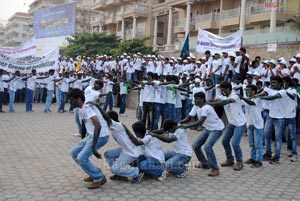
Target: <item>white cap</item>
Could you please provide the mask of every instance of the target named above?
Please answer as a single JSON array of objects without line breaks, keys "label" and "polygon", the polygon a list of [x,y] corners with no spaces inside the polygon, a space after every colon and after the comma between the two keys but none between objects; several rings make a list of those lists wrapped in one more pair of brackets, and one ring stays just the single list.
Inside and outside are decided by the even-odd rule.
[{"label": "white cap", "polygon": [[279,57],[278,60],[279,61],[285,60],[285,58],[283,57]]},{"label": "white cap", "polygon": [[178,57],[177,60],[182,61],[182,58],[180,57]]},{"label": "white cap", "polygon": [[269,60],[265,60],[261,63],[265,64],[269,64],[270,61]]},{"label": "white cap", "polygon": [[140,51],[139,53],[138,51],[137,55],[141,55]]},{"label": "white cap", "polygon": [[127,55],[127,59],[130,59],[132,57],[128,56]]},{"label": "white cap", "polygon": [[296,63],[297,62],[295,58],[293,56],[289,61],[289,62],[293,62]]},{"label": "white cap", "polygon": [[187,56],[187,59],[191,59],[190,55],[188,58]]},{"label": "white cap", "polygon": [[124,56],[128,56],[127,55],[126,51],[125,53],[123,53]]},{"label": "white cap", "polygon": [[183,63],[188,63],[188,61],[186,60],[184,60]]},{"label": "white cap", "polygon": [[260,76],[260,73],[256,71],[252,73],[254,74],[252,75],[256,76]]},{"label": "white cap", "polygon": [[197,79],[196,77],[195,82],[200,83],[201,81],[198,77]]},{"label": "white cap", "polygon": [[198,61],[195,62],[198,64],[200,64],[202,62],[198,60]]},{"label": "white cap", "polygon": [[295,56],[295,58],[300,58],[300,53],[297,53]]},{"label": "white cap", "polygon": [[283,64],[283,65],[287,66],[287,62],[284,60],[283,60],[279,62],[279,64]]},{"label": "white cap", "polygon": [[276,65],[276,61],[273,59],[272,59],[268,62],[275,65]]}]

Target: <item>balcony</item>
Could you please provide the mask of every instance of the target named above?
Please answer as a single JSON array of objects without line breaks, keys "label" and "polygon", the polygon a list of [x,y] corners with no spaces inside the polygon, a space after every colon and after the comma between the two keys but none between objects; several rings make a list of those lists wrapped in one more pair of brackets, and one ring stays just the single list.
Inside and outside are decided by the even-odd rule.
[{"label": "balcony", "polygon": [[103,15],[99,15],[99,16],[92,17],[91,22],[91,24],[92,26],[101,25],[104,23],[104,16]]},{"label": "balcony", "polygon": [[107,9],[113,10],[118,9],[121,4],[122,4],[121,0],[97,0],[95,4],[93,6],[93,10],[102,11],[109,10]]},{"label": "balcony", "polygon": [[208,13],[210,14],[206,14],[197,16],[197,17],[195,21],[195,29],[197,32],[198,28],[205,29],[217,29],[219,26],[220,17],[220,13]]},{"label": "balcony", "polygon": [[[183,33],[185,32],[186,20],[187,19],[184,19],[180,20],[175,20],[174,31],[174,33]],[[194,22],[191,22],[190,25],[190,31],[194,31],[195,30],[195,26]]]},{"label": "balcony", "polygon": [[116,22],[116,14],[114,13],[109,14],[104,16],[104,21],[106,25],[111,24],[115,24]]},{"label": "balcony", "polygon": [[122,14],[122,17],[125,18],[136,16],[139,17],[148,17],[149,9],[147,5],[141,4],[134,4],[136,5],[131,5],[124,7]]},{"label": "balcony", "polygon": [[227,10],[223,10],[222,13],[221,23],[220,23],[222,27],[236,25],[238,25],[240,20],[239,21],[240,15],[240,7],[236,8]]}]

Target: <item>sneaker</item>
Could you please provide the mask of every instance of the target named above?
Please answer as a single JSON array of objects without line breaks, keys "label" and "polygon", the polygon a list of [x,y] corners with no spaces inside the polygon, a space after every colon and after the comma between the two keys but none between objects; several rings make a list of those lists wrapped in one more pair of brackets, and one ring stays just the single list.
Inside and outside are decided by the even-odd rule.
[{"label": "sneaker", "polygon": [[242,170],[243,168],[243,164],[241,163],[237,163],[233,165],[233,170],[238,171]]},{"label": "sneaker", "polygon": [[127,181],[128,179],[128,177],[125,177],[117,175],[114,175],[109,178],[112,180],[120,180]]},{"label": "sneaker", "polygon": [[77,133],[73,134],[73,136],[77,137],[81,137],[81,133]]},{"label": "sneaker", "polygon": [[221,163],[221,166],[224,167],[233,166],[234,165],[234,161],[230,161],[226,160],[225,162]]},{"label": "sneaker", "polygon": [[271,164],[279,164],[279,158],[278,158],[274,156],[274,158],[273,156],[269,162]]},{"label": "sneaker", "polygon": [[159,181],[163,181],[166,180],[166,170],[164,170],[161,176],[157,178]]},{"label": "sneaker", "polygon": [[297,160],[297,156],[295,155],[293,155],[290,160],[292,162],[296,162]]},{"label": "sneaker", "polygon": [[141,183],[142,179],[144,175],[144,172],[140,172],[137,176],[132,179],[131,183],[133,184],[137,184]]},{"label": "sneaker", "polygon": [[99,188],[107,182],[105,175],[102,180],[98,182],[94,182],[87,186],[88,189],[98,189]]},{"label": "sneaker", "polygon": [[220,174],[219,170],[211,170],[211,171],[208,175],[208,176],[213,177],[218,176]]},{"label": "sneaker", "polygon": [[128,115],[124,113],[124,114],[119,113],[120,116],[124,117],[128,117]]},{"label": "sneaker", "polygon": [[198,163],[200,164],[197,164],[193,167],[197,168],[208,169],[210,169],[209,165],[208,164]]},{"label": "sneaker", "polygon": [[186,176],[189,172],[189,168],[185,168],[187,169],[185,171],[181,173],[176,175],[176,178],[182,178],[186,177]]},{"label": "sneaker", "polygon": [[84,178],[84,182],[93,182],[93,178],[89,176],[88,176]]},{"label": "sneaker", "polygon": [[249,167],[254,168],[258,168],[262,166],[262,162],[256,162],[250,165],[252,166]]},{"label": "sneaker", "polygon": [[255,164],[257,162],[253,159],[252,158],[248,159],[245,163],[246,164]]},{"label": "sneaker", "polygon": [[272,158],[272,156],[266,153],[263,155],[263,160],[266,161],[270,161]]}]

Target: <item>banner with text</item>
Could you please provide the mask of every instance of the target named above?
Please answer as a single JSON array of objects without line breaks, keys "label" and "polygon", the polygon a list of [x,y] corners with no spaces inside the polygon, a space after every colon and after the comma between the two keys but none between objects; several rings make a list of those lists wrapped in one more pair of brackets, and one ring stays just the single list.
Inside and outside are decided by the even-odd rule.
[{"label": "banner with text", "polygon": [[57,69],[58,67],[59,48],[55,48],[40,58],[39,59],[31,60],[26,61],[6,56],[7,55],[0,54],[0,68],[7,70],[9,72],[13,72],[17,70],[18,70],[22,73],[30,73],[32,69],[36,69],[38,73],[39,72],[46,72],[50,70],[51,69]]},{"label": "banner with text", "polygon": [[52,37],[65,36],[70,35],[75,33],[75,19],[76,3],[68,3],[70,4],[66,4],[38,10],[34,12],[34,34],[35,38],[43,38]]},{"label": "banner with text", "polygon": [[227,52],[234,52],[240,49],[242,40],[242,31],[238,31],[228,36],[223,38],[204,30],[200,29],[198,31],[197,43],[196,48],[196,52],[203,53],[207,50],[209,50],[213,53],[226,51]]},{"label": "banner with text", "polygon": [[7,48],[9,47],[0,47],[0,54],[3,54],[13,58],[20,58],[30,56],[35,56],[36,54],[36,42],[34,38],[32,38],[32,39],[24,43],[17,47]]}]

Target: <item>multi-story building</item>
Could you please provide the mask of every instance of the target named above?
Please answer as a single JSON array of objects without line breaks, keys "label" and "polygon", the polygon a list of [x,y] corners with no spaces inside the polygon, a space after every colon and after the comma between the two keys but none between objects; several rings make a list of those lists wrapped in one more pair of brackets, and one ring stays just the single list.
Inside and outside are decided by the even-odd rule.
[{"label": "multi-story building", "polygon": [[18,12],[8,19],[8,23],[7,23],[4,36],[5,40],[4,42],[4,46],[17,46],[24,42],[32,37],[32,28],[31,17],[26,13]]},{"label": "multi-story building", "polygon": [[0,20],[0,46],[4,46],[5,37],[5,33],[6,27],[5,26],[7,22],[4,20]]},{"label": "multi-story building", "polygon": [[105,31],[109,33],[115,32],[124,40],[129,40],[133,38],[149,36],[154,48],[160,51],[174,51],[180,49],[187,34],[190,34],[190,48],[195,49],[198,30],[200,28],[222,36],[228,35],[238,30],[243,30],[243,43],[246,45],[271,43],[295,41],[299,40],[299,31],[290,30],[290,26],[285,22],[293,15],[299,15],[300,11],[300,4],[299,0],[209,0],[152,0],[148,1],[142,0],[94,0],[92,9],[102,13],[92,19],[92,30],[98,32]]}]

